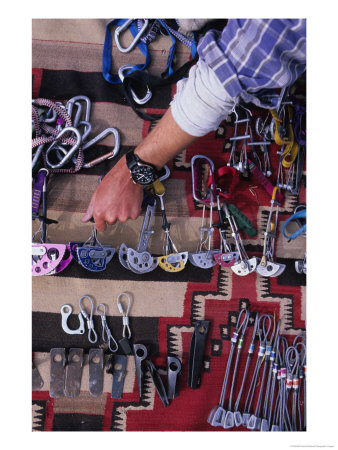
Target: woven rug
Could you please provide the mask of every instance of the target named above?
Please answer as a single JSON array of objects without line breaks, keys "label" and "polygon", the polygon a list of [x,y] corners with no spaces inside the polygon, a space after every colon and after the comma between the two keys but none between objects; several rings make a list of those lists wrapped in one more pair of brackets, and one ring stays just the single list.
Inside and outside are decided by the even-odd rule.
[{"label": "woven rug", "polygon": [[[133,274],[122,267],[116,255],[103,272],[94,273],[87,271],[74,261],[61,274],[33,278],[32,347],[34,361],[44,381],[42,389],[32,393],[34,431],[220,431],[207,424],[208,414],[219,399],[232,331],[241,309],[246,306],[251,312],[270,313],[281,319],[281,334],[291,340],[305,328],[306,308],[306,276],[295,272],[295,261],[304,258],[305,238],[289,242],[280,234],[280,228],[298,203],[305,203],[305,188],[303,183],[299,196],[288,193],[280,209],[275,255],[278,262],[286,264],[286,270],[277,278],[260,277],[256,272],[241,278],[228,269],[218,266],[205,270],[187,264],[184,270],[178,273],[167,273],[158,267],[153,272],[142,275]],[[111,399],[111,375],[105,374],[103,394],[95,399],[89,395],[88,364],[84,364],[80,396],[72,399],[66,397],[54,399],[49,396],[50,365],[49,350],[56,347],[81,347],[88,358],[88,350],[103,345],[90,344],[86,336],[65,334],[62,330],[60,308],[66,303],[72,305],[75,314],[79,313],[78,298],[87,294],[92,296],[97,304],[107,304],[107,321],[115,337],[120,339],[122,335],[122,319],[115,302],[120,292],[130,292],[134,298],[129,317],[133,343],[142,342],[150,346],[152,362],[165,373],[167,354],[175,354],[182,362],[179,397],[172,400],[169,407],[164,407],[147,373],[145,387],[141,400],[138,393],[133,356],[129,355],[122,399]],[[102,52],[106,25],[110,20],[33,20],[32,67],[32,96],[65,102],[75,95],[87,95],[92,103],[91,123],[93,137],[107,127],[117,127],[121,136],[121,154],[133,148],[148,134],[150,123],[139,118],[127,104],[120,87],[109,85],[102,76]],[[210,133],[185,150],[169,164],[171,174],[166,183],[166,208],[171,227],[171,235],[179,251],[196,251],[202,210],[193,202],[190,161],[194,154],[206,155],[214,161],[216,167],[226,164],[229,157],[229,138],[234,129],[230,116],[217,132]],[[55,174],[50,176],[47,187],[48,217],[59,222],[48,229],[48,238],[53,244],[87,240],[92,230],[92,224],[82,224],[81,220],[100,176],[115,164],[115,158],[90,169],[82,169],[78,174]],[[242,237],[248,255],[262,256],[264,232],[270,209],[270,197],[254,180],[238,179],[232,201],[250,220],[259,232],[255,238]],[[191,389],[187,386],[189,347],[196,320],[211,320],[205,352],[201,385],[199,389]],[[135,220],[108,227],[107,231],[99,234],[100,242],[118,247],[123,242],[135,249],[144,215]],[[164,69],[171,43],[167,36],[162,36],[150,45],[151,60],[150,71],[159,76]],[[165,112],[175,91],[173,84],[155,92],[145,110],[149,114]],[[127,63],[143,63],[144,57],[137,48],[128,54],[122,54],[113,45],[113,70]],[[158,209],[153,226],[155,232],[150,242],[152,254],[159,255],[162,251],[163,235],[161,215]],[[111,136],[85,153],[86,161],[108,152],[115,142]],[[175,55],[177,68],[190,59],[190,50],[179,44]],[[274,181],[278,164],[277,146],[271,145],[270,151]],[[94,326],[101,333],[100,316],[94,315]],[[75,315],[69,319],[69,326],[77,326]],[[218,245],[218,233],[214,233],[214,248]],[[241,361],[239,379],[243,373],[245,363]],[[33,233],[39,225],[33,222]]]}]

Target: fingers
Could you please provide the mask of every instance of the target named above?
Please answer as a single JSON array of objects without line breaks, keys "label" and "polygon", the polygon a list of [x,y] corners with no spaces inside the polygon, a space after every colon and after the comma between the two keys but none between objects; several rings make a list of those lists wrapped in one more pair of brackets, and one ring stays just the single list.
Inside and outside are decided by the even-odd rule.
[{"label": "fingers", "polygon": [[[105,178],[97,188],[93,194],[85,214],[80,220],[84,223],[93,218],[95,222],[96,229],[101,232],[106,230],[107,224],[112,225],[118,221],[121,222],[125,222],[129,219],[135,220],[140,215],[143,193],[141,187],[133,185],[121,186],[121,183],[116,182],[116,178]],[[119,189],[122,193],[115,191]]]},{"label": "fingers", "polygon": [[93,216],[93,213],[96,196],[96,191],[95,191],[92,196],[86,212],[84,216],[81,219],[82,222],[85,223],[89,221]]},{"label": "fingers", "polygon": [[105,220],[99,218],[94,216],[94,218],[97,231],[102,232],[106,230],[107,226]]}]

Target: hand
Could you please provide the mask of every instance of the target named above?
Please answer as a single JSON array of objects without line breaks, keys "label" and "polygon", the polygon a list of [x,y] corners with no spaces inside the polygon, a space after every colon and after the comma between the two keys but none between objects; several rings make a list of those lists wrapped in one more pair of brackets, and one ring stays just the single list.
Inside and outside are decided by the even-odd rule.
[{"label": "hand", "polygon": [[111,170],[104,177],[93,194],[86,213],[82,218],[82,222],[88,222],[93,216],[97,230],[101,232],[106,230],[107,224],[114,224],[117,220],[121,222],[125,222],[129,219],[136,219],[140,214],[143,197],[143,190],[140,185],[134,184],[130,176],[130,172],[126,164],[124,155]]}]

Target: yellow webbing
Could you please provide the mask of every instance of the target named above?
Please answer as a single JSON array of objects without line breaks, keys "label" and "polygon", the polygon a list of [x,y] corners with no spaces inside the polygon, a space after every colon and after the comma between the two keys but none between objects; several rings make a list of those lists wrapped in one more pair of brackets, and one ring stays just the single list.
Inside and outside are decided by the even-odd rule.
[{"label": "yellow webbing", "polygon": [[279,133],[279,128],[282,122],[275,109],[269,110],[275,122],[275,126],[274,139],[277,145],[284,146],[284,150],[281,156],[282,163],[283,167],[288,168],[292,165],[296,158],[298,153],[298,144],[295,139],[292,124],[292,120],[294,112],[292,107],[288,104],[288,115],[287,134],[287,138],[282,139]]}]

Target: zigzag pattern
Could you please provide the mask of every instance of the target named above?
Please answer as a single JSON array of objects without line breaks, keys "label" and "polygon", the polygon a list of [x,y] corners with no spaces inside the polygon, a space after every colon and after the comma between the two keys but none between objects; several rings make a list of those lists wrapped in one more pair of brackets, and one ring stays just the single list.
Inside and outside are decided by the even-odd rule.
[{"label": "zigzag pattern", "polygon": [[142,396],[139,403],[133,402],[123,403],[119,403],[115,405],[113,410],[112,415],[111,431],[126,431],[127,427],[127,415],[128,411],[133,410],[153,410],[154,406],[155,388],[150,375],[147,371],[144,376]]},{"label": "zigzag pattern", "polygon": [[257,277],[257,290],[259,294],[259,299],[270,302],[275,303],[279,303],[279,317],[281,320],[281,334],[295,334],[299,333],[303,329],[294,327],[294,294],[271,293],[271,280],[267,277]]},{"label": "zigzag pattern", "polygon": [[190,162],[187,162],[186,159],[186,150],[184,150],[176,156],[173,160],[173,168],[176,170],[184,170],[189,171],[191,166]]},{"label": "zigzag pattern", "polygon": [[32,431],[42,431],[44,430],[45,418],[45,402],[41,401],[33,401],[32,406]]},{"label": "zigzag pattern", "polygon": [[177,356],[180,360],[182,357],[183,350],[182,341],[182,333],[186,332],[193,333],[195,327],[184,325],[167,325],[167,345],[168,353]]}]

